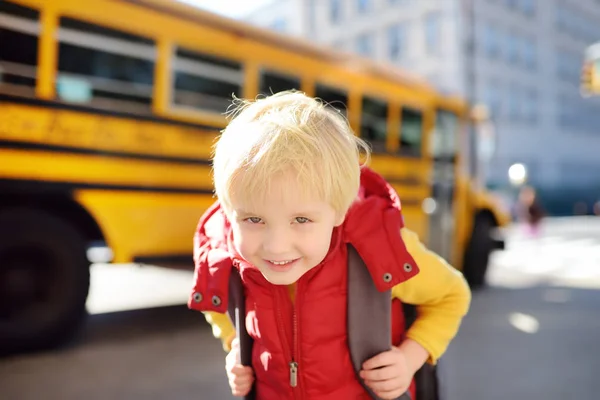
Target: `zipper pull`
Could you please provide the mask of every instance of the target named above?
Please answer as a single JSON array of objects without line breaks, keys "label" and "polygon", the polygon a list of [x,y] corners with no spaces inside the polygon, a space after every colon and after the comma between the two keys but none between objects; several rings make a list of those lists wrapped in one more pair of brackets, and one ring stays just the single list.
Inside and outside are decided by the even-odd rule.
[{"label": "zipper pull", "polygon": [[290,386],[292,387],[296,387],[297,385],[298,364],[298,363],[293,361],[289,363],[290,371]]}]

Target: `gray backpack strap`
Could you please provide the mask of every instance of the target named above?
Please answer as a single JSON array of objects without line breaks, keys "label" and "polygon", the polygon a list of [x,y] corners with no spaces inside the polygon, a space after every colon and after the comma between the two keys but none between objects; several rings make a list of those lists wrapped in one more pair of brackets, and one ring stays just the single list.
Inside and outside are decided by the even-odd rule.
[{"label": "gray backpack strap", "polygon": [[[252,352],[253,340],[249,335],[246,329],[245,320],[245,301],[244,286],[237,268],[232,267],[229,282],[228,314],[230,319],[234,325],[236,330],[236,336],[239,340],[240,352],[240,363],[245,366],[251,366],[252,360]],[[246,400],[255,400],[255,387],[243,398]]]},{"label": "gray backpack strap", "polygon": [[[348,339],[351,358],[355,371],[360,382],[373,399],[379,399],[365,384],[359,375],[362,365],[365,361],[382,352],[390,350],[392,346],[391,309],[392,304],[391,291],[379,292],[364,262],[354,247],[348,243],[348,292],[347,297]],[[407,391],[397,400],[410,400],[410,395]]]}]

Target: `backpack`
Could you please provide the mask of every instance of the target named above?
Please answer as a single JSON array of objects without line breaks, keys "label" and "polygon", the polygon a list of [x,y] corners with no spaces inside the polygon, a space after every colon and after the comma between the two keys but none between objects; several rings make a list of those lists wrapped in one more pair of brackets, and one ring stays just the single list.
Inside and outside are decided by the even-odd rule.
[{"label": "backpack", "polygon": [[[376,287],[364,262],[354,247],[348,244],[348,301],[347,305],[348,313],[348,339],[352,362],[357,378],[361,384],[374,400],[379,399],[364,383],[359,374],[363,362],[376,355],[391,348],[391,291],[379,292]],[[244,289],[239,272],[236,268],[232,268],[229,283],[229,292],[228,315],[234,325],[240,348],[240,363],[245,366],[251,366],[252,348],[252,339],[248,334],[245,327],[245,306]],[[436,367],[426,364],[415,374],[416,386],[416,400],[439,400],[439,392]],[[407,329],[416,318],[416,309],[413,305],[403,304],[404,315]],[[396,400],[412,400],[410,394],[406,392]],[[255,400],[254,387],[244,400]]]}]

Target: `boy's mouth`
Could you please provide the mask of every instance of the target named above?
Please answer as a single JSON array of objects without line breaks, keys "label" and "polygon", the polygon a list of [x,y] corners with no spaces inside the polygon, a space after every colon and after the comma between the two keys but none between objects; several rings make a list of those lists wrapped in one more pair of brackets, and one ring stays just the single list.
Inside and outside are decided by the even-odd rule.
[{"label": "boy's mouth", "polygon": [[274,270],[278,272],[283,272],[287,271],[293,267],[297,262],[301,258],[296,258],[298,259],[286,260],[265,260],[265,261],[272,270]]}]

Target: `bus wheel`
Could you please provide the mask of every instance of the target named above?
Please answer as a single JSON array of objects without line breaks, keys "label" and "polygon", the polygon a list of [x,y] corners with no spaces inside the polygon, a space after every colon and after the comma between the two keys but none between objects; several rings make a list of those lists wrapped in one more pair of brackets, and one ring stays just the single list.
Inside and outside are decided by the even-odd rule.
[{"label": "bus wheel", "polygon": [[492,232],[495,226],[494,222],[489,216],[483,215],[477,215],[475,221],[472,235],[466,249],[463,272],[466,280],[473,289],[482,287],[485,283],[486,276],[491,252],[496,248],[496,243],[492,236]]},{"label": "bus wheel", "polygon": [[72,226],[60,219],[40,210],[21,208],[0,211],[0,354],[4,354],[49,348],[62,344],[77,331],[86,314],[85,307],[89,286],[89,263],[86,256],[85,242],[78,232]]}]

